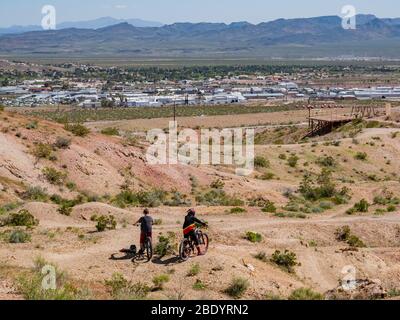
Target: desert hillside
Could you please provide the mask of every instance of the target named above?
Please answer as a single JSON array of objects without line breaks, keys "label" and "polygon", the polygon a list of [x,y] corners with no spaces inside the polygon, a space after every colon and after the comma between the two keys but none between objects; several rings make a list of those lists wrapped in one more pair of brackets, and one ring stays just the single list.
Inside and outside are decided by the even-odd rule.
[{"label": "desert hillside", "polygon": [[[256,172],[250,177],[235,176],[233,168],[225,166],[151,166],[145,162],[146,142],[139,137],[106,134],[74,124],[65,125],[2,111],[0,117],[0,295],[1,299],[26,299],[49,297],[38,286],[39,267],[47,263],[56,265],[60,273],[58,290],[54,293],[58,298],[107,299],[131,298],[192,299],[213,299],[244,298],[250,299],[323,298],[394,298],[400,295],[400,175],[400,129],[389,119],[378,119],[351,123],[327,136],[308,140],[301,140],[304,128],[287,126],[256,131]],[[181,238],[181,226],[186,210],[195,206],[200,217],[209,223],[210,248],[208,254],[182,263],[176,256],[176,247]],[[157,253],[152,262],[124,258],[119,250],[139,241],[139,229],[132,225],[141,215],[143,207],[149,207],[156,222],[153,240]],[[355,279],[364,284],[357,292],[340,292],[337,288],[349,266],[355,269]],[[99,227],[101,220],[106,223],[104,228]]]}]

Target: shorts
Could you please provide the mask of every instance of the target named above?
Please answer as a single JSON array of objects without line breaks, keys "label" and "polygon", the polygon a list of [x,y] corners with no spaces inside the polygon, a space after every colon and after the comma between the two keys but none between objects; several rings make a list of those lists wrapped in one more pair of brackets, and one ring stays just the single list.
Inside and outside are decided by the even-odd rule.
[{"label": "shorts", "polygon": [[140,243],[142,246],[145,242],[146,238],[152,238],[152,232],[143,232],[142,230],[140,237]]},{"label": "shorts", "polygon": [[183,236],[187,239],[191,239],[194,242],[196,246],[199,246],[199,240],[195,231],[196,230],[193,230],[191,231],[185,235]]}]

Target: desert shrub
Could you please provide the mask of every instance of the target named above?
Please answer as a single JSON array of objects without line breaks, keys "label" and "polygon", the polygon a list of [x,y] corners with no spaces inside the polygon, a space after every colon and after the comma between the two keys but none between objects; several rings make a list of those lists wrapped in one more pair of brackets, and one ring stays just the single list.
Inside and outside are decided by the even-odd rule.
[{"label": "desert shrub", "polygon": [[274,174],[270,172],[265,172],[267,173],[262,174],[260,178],[262,180],[270,180],[274,179],[275,175]]},{"label": "desert shrub", "polygon": [[6,220],[4,224],[8,226],[25,227],[31,228],[38,225],[39,223],[40,222],[36,219],[34,217],[28,210],[24,209],[21,210],[17,212],[19,213],[12,213]]},{"label": "desert shrub", "polygon": [[268,213],[276,213],[277,209],[274,203],[273,202],[268,200],[263,209],[262,210],[263,212]]},{"label": "desert shrub", "polygon": [[354,235],[350,235],[348,239],[347,238],[347,242],[351,247],[358,248],[362,248],[366,247],[365,243],[358,237]]},{"label": "desert shrub", "polygon": [[397,209],[398,208],[394,205],[389,205],[387,208],[387,212],[395,212]]},{"label": "desert shrub", "polygon": [[109,128],[105,128],[102,130],[101,131],[102,134],[112,136],[119,136],[119,130],[117,128],[113,127],[107,127]]},{"label": "desert shrub", "polygon": [[0,105],[0,112],[3,112],[5,110],[5,106],[4,105]]},{"label": "desert shrub", "polygon": [[251,207],[257,207],[261,208],[267,206],[270,201],[261,196],[258,196],[248,199],[248,205]]},{"label": "desert shrub", "polygon": [[288,165],[293,168],[295,168],[296,167],[299,160],[299,157],[295,155],[291,155],[288,159]]},{"label": "desert shrub", "polygon": [[249,281],[243,278],[233,278],[231,282],[227,289],[225,291],[226,294],[235,299],[240,299],[245,293],[249,287]]},{"label": "desert shrub", "polygon": [[172,193],[171,198],[170,200],[166,201],[164,201],[164,205],[169,206],[176,207],[185,206],[183,207],[188,207],[192,204],[190,199],[188,199],[188,197],[177,191],[176,191]]},{"label": "desert shrub", "polygon": [[42,268],[45,266],[51,266],[51,264],[41,259],[36,259],[34,269],[30,272],[26,272],[17,278],[17,286],[18,290],[26,300],[72,300],[89,299],[89,294],[87,290],[76,287],[73,283],[68,280],[68,276],[64,273],[58,270],[57,266],[53,266],[56,272],[56,289],[48,290],[42,287],[43,280],[46,275],[42,274]]},{"label": "desert shrub", "polygon": [[200,270],[200,265],[197,263],[195,263],[195,265],[194,263],[188,271],[187,274],[188,277],[192,277],[197,276],[200,272],[201,268]]},{"label": "desert shrub", "polygon": [[177,246],[176,241],[176,237],[174,233],[170,232],[166,235],[168,236],[161,235],[159,236],[158,241],[154,249],[154,252],[161,257],[163,257],[169,254],[173,254],[176,250]]},{"label": "desert shrub", "polygon": [[256,232],[248,231],[246,234],[245,238],[249,241],[253,243],[261,242],[262,240],[262,235]]},{"label": "desert shrub", "polygon": [[16,230],[12,232],[9,237],[8,242],[14,244],[26,243],[31,241],[31,235],[26,232],[22,230]]},{"label": "desert shrub", "polygon": [[194,289],[192,290],[202,291],[200,290],[205,290],[207,288],[206,284],[205,284],[199,279],[197,279],[195,283],[194,283],[192,288]]},{"label": "desert shrub", "polygon": [[234,207],[236,208],[231,208],[230,213],[232,214],[236,214],[248,212],[243,208],[239,207]]},{"label": "desert shrub", "polygon": [[163,290],[164,284],[168,282],[169,282],[170,279],[168,275],[162,274],[163,275],[155,276],[152,280],[152,281],[154,285],[154,290]]},{"label": "desert shrub", "polygon": [[114,204],[122,208],[129,206],[137,206],[139,205],[145,207],[151,207],[153,208],[162,205],[165,201],[167,193],[162,190],[155,189],[151,191],[142,191],[136,192],[129,190],[125,190],[118,194],[112,201]]},{"label": "desert shrub", "polygon": [[80,137],[84,137],[88,135],[90,132],[90,130],[88,128],[81,124],[77,123],[78,124],[65,124],[64,128],[65,130],[70,132],[76,136]]},{"label": "desert shrub", "polygon": [[350,191],[346,188],[342,188],[339,192],[336,188],[336,186],[332,178],[332,172],[325,167],[315,180],[310,174],[305,174],[301,183],[299,190],[303,197],[307,200],[315,201],[326,198],[333,198],[332,200],[336,202],[336,200],[340,201],[344,201],[349,198],[348,192]]},{"label": "desert shrub", "polygon": [[317,164],[324,167],[328,167],[331,168],[336,166],[336,162],[334,158],[330,156],[324,156],[326,157],[321,157],[317,160]]},{"label": "desert shrub", "polygon": [[367,153],[363,152],[357,152],[355,156],[356,161],[357,160],[364,161],[366,160],[368,156]]},{"label": "desert shrub", "polygon": [[254,165],[259,168],[268,168],[270,166],[270,162],[264,157],[260,156],[256,156],[254,160]]},{"label": "desert shrub", "polygon": [[254,256],[254,257],[259,260],[263,262],[267,262],[268,260],[267,256],[265,252],[260,252],[258,253]]},{"label": "desert shrub", "polygon": [[35,119],[34,121],[31,121],[27,124],[26,124],[25,128],[28,130],[33,130],[38,128],[38,123]]},{"label": "desert shrub", "polygon": [[351,247],[357,247],[361,248],[366,246],[361,239],[351,233],[351,230],[349,226],[343,226],[345,227],[338,228],[336,231],[335,235],[337,240],[339,241],[348,243]]},{"label": "desert shrub", "polygon": [[369,204],[367,200],[363,199],[362,199],[354,205],[351,209],[347,210],[347,212],[346,213],[350,215],[356,213],[365,213],[369,211]]},{"label": "desert shrub", "polygon": [[205,193],[196,196],[196,201],[199,205],[214,206],[243,206],[245,202],[241,200],[227,195],[225,191],[220,189],[213,189]]},{"label": "desert shrub", "polygon": [[319,207],[324,210],[327,210],[332,209],[333,205],[333,203],[329,201],[322,201],[321,203],[320,201]]},{"label": "desert shrub", "polygon": [[51,157],[53,149],[51,145],[42,143],[40,143],[36,145],[33,151],[33,154],[36,158],[41,159],[48,159]]},{"label": "desert shrub", "polygon": [[122,274],[118,273],[114,273],[111,279],[104,282],[109,291],[113,299],[118,300],[141,300],[145,299],[150,292],[151,291],[150,287],[142,283],[138,283],[134,284],[126,279]]},{"label": "desert shrub", "polygon": [[321,294],[316,292],[309,288],[301,288],[293,291],[289,297],[288,300],[322,300],[325,298]]},{"label": "desert shrub", "polygon": [[163,220],[161,219],[155,219],[154,221],[154,225],[162,225],[163,224]]},{"label": "desert shrub", "polygon": [[70,216],[71,215],[73,206],[71,206],[71,205],[67,203],[63,203],[58,209],[58,212],[61,214],[66,216]]},{"label": "desert shrub", "polygon": [[286,154],[280,154],[279,157],[279,159],[284,160],[288,159],[287,158]]},{"label": "desert shrub", "polygon": [[96,227],[96,228],[98,232],[102,232],[106,230],[115,230],[116,228],[117,223],[114,216],[111,215],[107,216],[103,215],[99,217],[96,217],[95,221],[97,222]]},{"label": "desert shrub", "polygon": [[18,208],[21,205],[18,203],[10,203],[0,206],[0,216],[10,212]]},{"label": "desert shrub", "polygon": [[43,174],[45,178],[50,184],[57,185],[61,185],[65,180],[67,176],[67,174],[63,172],[59,171],[54,168],[50,167],[45,167],[42,171]]},{"label": "desert shrub", "polygon": [[55,140],[54,146],[59,149],[65,149],[69,148],[70,144],[71,144],[71,140],[67,138],[61,137],[57,137],[56,142]]},{"label": "desert shrub", "polygon": [[345,227],[338,228],[336,231],[335,235],[337,240],[340,241],[347,241],[351,234],[351,230],[349,226],[343,226]]},{"label": "desert shrub", "polygon": [[28,187],[28,189],[21,195],[22,199],[27,200],[40,202],[44,202],[48,200],[48,195],[45,189],[42,188],[38,186],[34,186],[36,187]]},{"label": "desert shrub", "polygon": [[293,267],[297,265],[297,258],[295,253],[290,251],[286,250],[283,252],[276,250],[272,256],[271,261],[272,262],[285,270],[290,273],[294,271]]},{"label": "desert shrub", "polygon": [[225,184],[221,179],[217,179],[213,181],[210,185],[211,188],[214,189],[223,189],[225,185]]}]

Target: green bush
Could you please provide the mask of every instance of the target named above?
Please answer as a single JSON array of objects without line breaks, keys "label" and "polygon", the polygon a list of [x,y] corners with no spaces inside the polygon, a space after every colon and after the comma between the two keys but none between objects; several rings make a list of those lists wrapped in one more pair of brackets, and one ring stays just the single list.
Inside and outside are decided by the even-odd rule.
[{"label": "green bush", "polygon": [[321,165],[319,166],[327,167],[331,168],[336,166],[336,162],[333,157],[329,156],[326,156],[322,157],[317,160],[317,164]]},{"label": "green bush", "polygon": [[28,189],[21,195],[22,199],[32,201],[42,202],[46,202],[48,199],[48,195],[45,189],[44,189],[40,187],[36,186],[34,187],[28,187]]},{"label": "green bush", "polygon": [[363,199],[361,201],[356,203],[353,207],[354,208],[348,209],[346,213],[350,215],[356,213],[365,213],[369,211],[369,204],[367,200]]},{"label": "green bush", "polygon": [[10,234],[8,242],[14,244],[26,243],[31,241],[31,235],[22,230],[15,230]]},{"label": "green bush", "polygon": [[112,136],[119,136],[119,130],[117,128],[113,127],[108,127],[110,128],[106,128],[102,130],[101,131],[102,134]]},{"label": "green bush", "polygon": [[230,213],[233,214],[238,214],[247,212],[244,208],[238,207],[234,207],[236,208],[231,208]]},{"label": "green bush", "polygon": [[169,282],[170,279],[168,275],[162,274],[164,275],[155,276],[152,280],[152,281],[154,285],[154,290],[163,290],[164,284],[168,282]]},{"label": "green bush", "polygon": [[64,127],[65,130],[70,132],[76,136],[80,137],[84,137],[88,135],[90,132],[90,130],[86,127],[84,125],[77,123],[79,124],[66,124]]},{"label": "green bush", "polygon": [[293,168],[295,168],[296,167],[299,160],[299,157],[295,155],[291,155],[288,159],[288,165]]},{"label": "green bush", "polygon": [[288,300],[322,300],[325,298],[319,293],[315,292],[311,289],[307,288],[301,288],[293,291],[289,297]]},{"label": "green bush", "polygon": [[276,213],[277,209],[274,203],[273,202],[268,200],[263,209],[262,208],[262,212],[269,213]]},{"label": "green bush", "polygon": [[35,120],[30,122],[24,127],[28,130],[33,130],[38,128],[38,122]]},{"label": "green bush", "polygon": [[33,154],[36,158],[41,159],[48,159],[51,157],[53,149],[51,145],[47,144],[40,143],[36,145],[33,151]]},{"label": "green bush", "polygon": [[150,292],[151,291],[150,287],[142,283],[138,283],[134,284],[126,279],[122,274],[118,273],[114,273],[111,279],[104,282],[114,300],[141,300],[145,299]]},{"label": "green bush", "polygon": [[200,290],[205,290],[207,286],[206,287],[206,283],[205,285],[201,280],[197,279],[192,288],[194,289],[192,290],[202,291]]},{"label": "green bush", "polygon": [[261,156],[256,156],[254,160],[254,163],[255,167],[260,168],[268,168],[270,166],[270,162],[265,158]]},{"label": "green bush", "polygon": [[294,272],[294,271],[293,267],[297,265],[297,257],[295,253],[290,251],[286,250],[283,252],[276,250],[272,256],[271,261],[288,272],[290,273]]},{"label": "green bush", "polygon": [[69,148],[70,144],[71,144],[71,140],[67,138],[61,137],[57,137],[56,141],[54,145],[56,148],[61,149],[65,149]]},{"label": "green bush", "polygon": [[368,156],[367,153],[363,152],[357,152],[355,156],[355,159],[362,161],[365,161],[366,160]]},{"label": "green bush", "polygon": [[69,281],[67,275],[59,271],[57,267],[55,267],[56,275],[56,290],[48,290],[43,288],[43,280],[45,275],[42,274],[42,269],[45,265],[50,266],[51,264],[41,259],[37,259],[35,262],[35,267],[32,272],[26,272],[17,278],[17,288],[18,290],[26,300],[66,300],[70,301],[74,300],[87,299],[89,298],[89,292],[84,288],[82,289],[77,287]]},{"label": "green bush", "polygon": [[200,265],[197,263],[196,263],[192,265],[187,274],[188,277],[192,277],[197,276],[200,272],[201,268],[200,270]]},{"label": "green bush", "polygon": [[11,226],[22,227],[26,227],[30,228],[38,225],[39,221],[36,219],[34,217],[28,210],[24,209],[23,209],[16,213],[11,213],[6,222],[6,225]]},{"label": "green bush", "polygon": [[262,180],[270,180],[274,179],[275,175],[273,173],[269,172],[265,173],[259,178]]},{"label": "green bush", "polygon": [[240,299],[245,293],[249,287],[249,281],[243,278],[234,278],[231,283],[225,291],[226,294],[235,299]]},{"label": "green bush", "polygon": [[352,247],[361,248],[366,247],[366,246],[361,239],[360,239],[356,236],[352,234],[349,226],[344,226],[344,227],[337,229],[335,234],[338,241],[345,242],[351,246]]},{"label": "green bush", "polygon": [[159,236],[158,241],[154,249],[155,254],[160,255],[158,256],[163,257],[169,254],[174,254],[176,250],[177,246],[176,241],[176,237],[174,233],[170,232],[166,235],[168,236],[161,235]]},{"label": "green bush", "polygon": [[203,194],[200,194],[196,196],[196,201],[199,205],[214,206],[242,206],[244,205],[244,201],[227,195],[225,191],[220,189],[213,189]]},{"label": "green bush", "polygon": [[263,262],[267,262],[268,260],[267,256],[265,252],[260,252],[258,253],[254,256],[254,257],[259,260]]},{"label": "green bush", "polygon": [[248,233],[247,231],[245,238],[249,241],[253,243],[257,243],[262,241],[262,235],[258,233],[250,231]]},{"label": "green bush", "polygon": [[117,223],[114,217],[114,216],[111,215],[107,216],[103,215],[99,217],[96,217],[95,219],[96,223],[97,221],[96,228],[98,232],[102,232],[106,230],[115,230],[116,228]]},{"label": "green bush", "polygon": [[45,167],[42,171],[43,174],[46,180],[51,184],[55,185],[59,185],[63,184],[67,176],[67,174],[63,172],[59,171],[54,168],[50,167]]},{"label": "green bush", "polygon": [[167,193],[162,190],[157,189],[150,191],[142,191],[136,192],[129,190],[125,190],[116,196],[114,198],[112,201],[114,204],[124,209],[126,206],[138,206],[149,207],[153,208],[162,205],[166,201],[166,197]]},{"label": "green bush", "polygon": [[225,184],[221,179],[217,179],[213,181],[210,186],[213,189],[223,189],[225,185]]}]

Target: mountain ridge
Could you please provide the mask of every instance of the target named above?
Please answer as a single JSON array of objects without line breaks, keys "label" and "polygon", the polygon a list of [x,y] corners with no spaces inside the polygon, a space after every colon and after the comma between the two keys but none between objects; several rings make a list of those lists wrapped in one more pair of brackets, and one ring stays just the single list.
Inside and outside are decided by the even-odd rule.
[{"label": "mountain ridge", "polygon": [[357,15],[357,30],[346,30],[342,28],[341,18],[337,16],[330,16],[290,19],[281,19],[255,24],[246,22],[218,23],[202,22],[198,23],[182,22],[156,27],[136,27],[126,21],[113,25],[95,29],[72,28],[44,31],[32,31],[26,33],[0,36],[0,54],[6,55],[15,54],[30,55],[57,54],[95,56],[160,56],[173,57],[194,56],[283,56],[288,55],[300,57],[305,56],[338,56],[342,55],[400,57],[400,18],[378,18],[373,15]]}]

